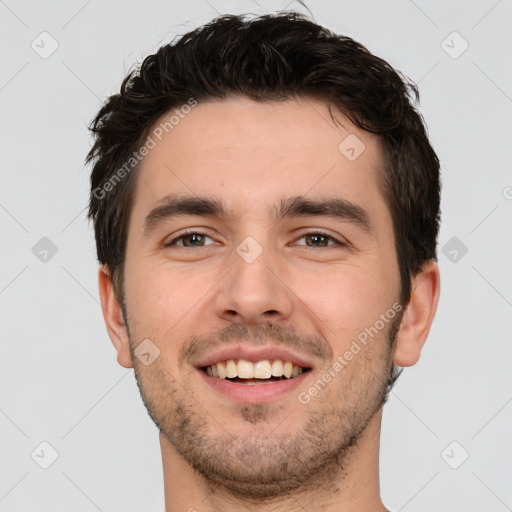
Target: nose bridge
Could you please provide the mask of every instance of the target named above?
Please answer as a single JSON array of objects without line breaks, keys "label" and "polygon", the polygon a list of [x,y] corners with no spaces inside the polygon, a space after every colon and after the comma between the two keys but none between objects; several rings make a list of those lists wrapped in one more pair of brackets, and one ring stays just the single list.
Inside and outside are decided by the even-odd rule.
[{"label": "nose bridge", "polygon": [[275,319],[288,317],[292,309],[292,302],[286,286],[277,276],[278,256],[267,243],[261,245],[253,236],[247,236],[232,252],[229,263],[231,270],[221,283],[218,291],[216,303],[217,314],[222,317],[249,323],[258,323],[270,318]]}]

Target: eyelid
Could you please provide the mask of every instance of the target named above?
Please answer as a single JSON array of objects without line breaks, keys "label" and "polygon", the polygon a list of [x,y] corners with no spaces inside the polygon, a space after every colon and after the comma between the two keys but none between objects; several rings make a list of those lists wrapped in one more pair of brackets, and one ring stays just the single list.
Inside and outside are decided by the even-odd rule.
[{"label": "eyelid", "polygon": [[[335,243],[327,247],[332,247],[335,245],[344,246],[348,246],[348,243],[344,239],[334,235],[320,228],[314,229],[310,228],[308,231],[302,232],[298,238],[296,238],[296,241],[301,239],[305,237],[305,236],[318,234],[330,239]],[[304,246],[307,247],[309,246]]]},{"label": "eyelid", "polygon": [[[171,235],[170,241],[164,241],[161,246],[166,247],[175,245],[177,241],[186,236],[192,234],[198,234],[209,238],[215,241],[213,237],[205,228],[188,228]],[[212,243],[208,245],[213,245]]]}]

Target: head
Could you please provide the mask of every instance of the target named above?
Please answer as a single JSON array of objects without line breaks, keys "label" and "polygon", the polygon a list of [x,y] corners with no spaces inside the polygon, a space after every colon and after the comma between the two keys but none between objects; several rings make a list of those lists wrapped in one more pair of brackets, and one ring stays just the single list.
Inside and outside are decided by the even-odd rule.
[{"label": "head", "polygon": [[[333,464],[341,465],[385,401],[401,367],[416,363],[435,313],[439,291],[436,251],[440,204],[439,162],[428,140],[423,120],[413,103],[419,99],[417,87],[357,41],[336,35],[293,12],[249,20],[225,15],[159,49],[124,79],[119,93],[111,96],[90,125],[96,139],[86,161],[93,163],[89,217],[93,219],[100,267],[100,292],[108,330],[122,366],[134,366],[143,399],[158,428],[176,451],[206,478],[247,497],[273,496],[312,481]],[[303,401],[286,397],[261,403],[243,403],[222,398],[207,388],[200,373],[207,354],[242,343],[248,346],[285,347],[303,356],[312,383],[330,372],[329,383]],[[137,356],[137,348],[147,339],[157,357],[147,366]]]}]

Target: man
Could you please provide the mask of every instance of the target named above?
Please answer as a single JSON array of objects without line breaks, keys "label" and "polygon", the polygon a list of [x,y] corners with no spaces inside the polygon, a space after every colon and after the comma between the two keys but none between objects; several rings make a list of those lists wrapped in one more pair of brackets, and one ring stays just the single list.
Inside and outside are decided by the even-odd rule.
[{"label": "man", "polygon": [[383,404],[402,367],[416,364],[432,323],[439,297],[439,273],[436,261],[436,241],[439,224],[439,162],[427,138],[422,118],[410,102],[418,88],[356,41],[332,33],[297,14],[287,13],[251,19],[223,16],[147,56],[139,71],[128,74],[119,93],[109,98],[90,126],[96,140],[86,160],[93,163],[89,217],[94,221],[99,263],[99,287],[105,322],[121,366],[134,369],[142,398],[160,433],[167,512],[187,511],[385,511],[379,492],[379,438]]}]

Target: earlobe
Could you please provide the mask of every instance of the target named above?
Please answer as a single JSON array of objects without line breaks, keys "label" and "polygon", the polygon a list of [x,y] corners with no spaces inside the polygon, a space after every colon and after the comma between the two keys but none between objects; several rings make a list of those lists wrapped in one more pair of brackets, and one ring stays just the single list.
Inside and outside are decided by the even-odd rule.
[{"label": "earlobe", "polygon": [[131,358],[128,331],[125,325],[120,303],[115,293],[111,276],[108,266],[104,264],[99,267],[98,278],[99,292],[103,316],[109,336],[117,352],[117,359],[119,364],[126,368],[133,368],[133,363]]},{"label": "earlobe", "polygon": [[426,340],[432,324],[437,308],[440,292],[440,277],[438,265],[431,259],[412,280],[412,292],[410,301],[405,310],[397,337],[394,359],[395,364],[402,367],[413,366],[419,359],[422,348]]}]

